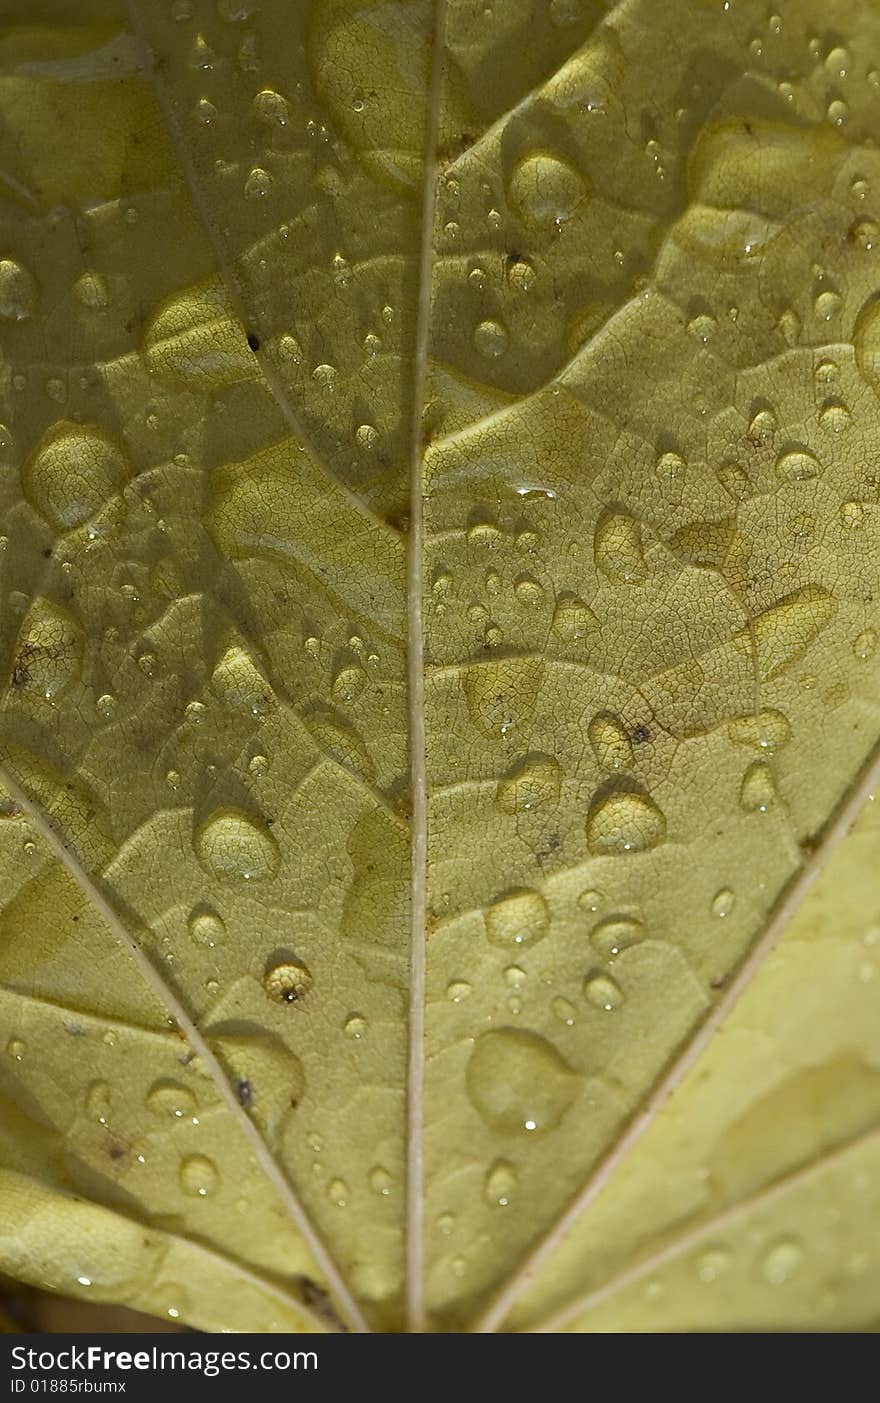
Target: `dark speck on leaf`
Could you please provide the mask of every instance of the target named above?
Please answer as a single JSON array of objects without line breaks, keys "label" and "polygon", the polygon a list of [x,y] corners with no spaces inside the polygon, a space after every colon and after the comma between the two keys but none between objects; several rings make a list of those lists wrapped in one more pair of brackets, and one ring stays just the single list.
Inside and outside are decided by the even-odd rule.
[{"label": "dark speck on leaf", "polygon": [[236,1089],[238,1100],[241,1105],[246,1108],[250,1108],[253,1104],[253,1090],[252,1085],[246,1078],[238,1081]]},{"label": "dark speck on leaf", "polygon": [[260,339],[253,333],[247,333],[247,343],[252,352],[257,352],[260,348]]}]

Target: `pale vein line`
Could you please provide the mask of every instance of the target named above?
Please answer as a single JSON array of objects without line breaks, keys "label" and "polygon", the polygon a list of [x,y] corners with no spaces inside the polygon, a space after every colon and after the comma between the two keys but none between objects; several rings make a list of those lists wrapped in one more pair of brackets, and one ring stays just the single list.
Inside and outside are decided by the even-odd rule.
[{"label": "pale vein line", "polygon": [[209,1045],[175,993],[132,936],[107,896],[70,850],[46,813],[30,797],[9,773],[5,765],[0,765],[0,782],[91,902],[115,937],[131,957],[142,976],[168,1010],[215,1085],[219,1095],[248,1141],[256,1159],[309,1248],[343,1314],[357,1333],[369,1333],[369,1327],[329,1251],[311,1222],[293,1188],[255,1124],[242,1108],[235,1091]]},{"label": "pale vein line", "polygon": [[435,0],[432,65],[428,96],[422,200],[411,434],[410,481],[410,515],[408,545],[408,672],[412,806],[410,971],[407,1090],[407,1164],[406,1301],[408,1328],[414,1333],[424,1331],[424,1165],[423,1120],[425,1057],[426,918],[427,914],[427,782],[423,623],[423,519],[422,414],[425,392],[430,323],[434,217],[437,179],[436,152],[443,67],[443,47],[446,0]]},{"label": "pale vein line", "polygon": [[666,1245],[644,1255],[634,1263],[532,1327],[528,1333],[556,1333],[578,1316],[598,1306],[644,1276],[649,1275],[706,1241],[724,1232],[751,1209],[768,1206],[794,1188],[838,1164],[859,1149],[880,1138],[880,1127],[875,1125],[839,1146],[823,1153],[783,1175],[744,1198],[688,1229]]},{"label": "pale vein line", "polygon": [[843,841],[869,795],[880,783],[880,747],[876,747],[860,776],[826,829],[821,843],[786,887],[761,937],[748,953],[724,991],[669,1065],[620,1135],[590,1171],[582,1187],[551,1226],[547,1233],[534,1245],[473,1326],[475,1333],[495,1332],[534,1277],[605,1186],[705,1050],[783,934],[787,926],[835,849]]}]

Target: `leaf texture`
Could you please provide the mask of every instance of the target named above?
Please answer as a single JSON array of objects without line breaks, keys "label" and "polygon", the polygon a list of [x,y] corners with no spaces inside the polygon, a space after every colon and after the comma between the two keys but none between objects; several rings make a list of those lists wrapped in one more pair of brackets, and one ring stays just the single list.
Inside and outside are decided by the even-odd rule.
[{"label": "leaf texture", "polygon": [[858,0],[765,7],[754,0],[502,0],[90,1],[2,3],[0,33],[2,515],[0,1028],[0,1268],[26,1281],[219,1330],[692,1330],[872,1328],[878,1312],[880,1261],[863,1228],[876,1211],[880,1075],[874,946],[878,831],[871,807],[842,841],[875,780],[880,406],[879,17]]}]

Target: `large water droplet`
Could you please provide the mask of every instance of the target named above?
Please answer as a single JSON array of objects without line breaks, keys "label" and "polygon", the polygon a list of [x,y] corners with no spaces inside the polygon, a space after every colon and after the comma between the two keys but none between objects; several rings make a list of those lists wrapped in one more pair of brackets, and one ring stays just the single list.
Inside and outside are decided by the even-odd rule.
[{"label": "large water droplet", "polygon": [[640,522],[628,514],[606,508],[600,516],[596,526],[594,541],[595,564],[612,583],[623,585],[638,585],[646,579],[647,570],[643,552]]},{"label": "large water droplet", "polygon": [[546,935],[549,927],[549,913],[545,899],[538,890],[531,889],[516,889],[500,897],[487,909],[485,917],[487,936],[494,944],[504,947],[524,947],[535,944]]},{"label": "large water droplet", "polygon": [[74,683],[79,680],[83,653],[83,633],[75,620],[61,607],[46,599],[36,599],[24,619],[16,646],[11,681],[14,688],[34,692],[48,700],[53,700],[60,696]]},{"label": "large water droplet", "polygon": [[546,754],[532,753],[523,758],[499,783],[495,801],[502,811],[513,814],[532,810],[558,799],[561,785],[561,767],[555,758]]},{"label": "large water droplet", "polygon": [[486,737],[499,739],[522,727],[532,716],[544,675],[544,660],[533,656],[524,658],[506,658],[469,667],[463,673],[462,686],[470,717],[477,730]]},{"label": "large water droplet", "polygon": [[586,829],[587,844],[591,853],[598,855],[618,855],[643,852],[653,848],[663,841],[666,835],[666,825],[663,813],[649,796],[636,790],[613,790],[595,798],[587,816]]},{"label": "large water droplet", "polygon": [[550,228],[570,218],[586,192],[585,180],[569,162],[554,153],[543,151],[525,156],[515,166],[508,185],[508,198],[512,207],[525,223],[544,228]]},{"label": "large water droplet", "polygon": [[146,1096],[146,1104],[152,1111],[178,1119],[192,1118],[197,1108],[196,1097],[190,1089],[171,1080],[163,1079],[154,1083]]},{"label": "large water droplet", "polygon": [[478,1038],[468,1064],[466,1076],[468,1092],[476,1109],[489,1126],[504,1133],[542,1131],[557,1125],[577,1093],[577,1077],[550,1042],[537,1034],[519,1029],[507,1028],[486,1032]]},{"label": "large water droplet", "polygon": [[0,318],[10,321],[23,321],[32,316],[36,308],[37,298],[37,286],[30,272],[15,260],[3,257],[0,261]]},{"label": "large water droplet", "polygon": [[195,831],[194,848],[201,865],[211,874],[218,877],[255,880],[274,876],[280,864],[280,851],[276,841],[266,825],[235,808],[224,808],[218,810]]},{"label": "large water droplet", "polygon": [[120,448],[101,429],[62,422],[54,426],[44,437],[22,472],[23,493],[30,504],[55,530],[66,531],[91,519],[120,488],[128,477],[128,463]]}]

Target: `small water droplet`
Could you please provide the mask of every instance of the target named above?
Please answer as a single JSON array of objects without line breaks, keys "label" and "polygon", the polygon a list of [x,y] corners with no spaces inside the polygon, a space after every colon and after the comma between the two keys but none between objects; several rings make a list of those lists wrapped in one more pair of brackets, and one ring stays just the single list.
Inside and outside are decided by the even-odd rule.
[{"label": "small water droplet", "polygon": [[711,904],[711,911],[713,915],[719,918],[724,918],[731,914],[735,904],[735,893],[729,888],[722,888],[714,897]]},{"label": "small water droplet", "polygon": [[769,1284],[775,1286],[785,1284],[796,1272],[802,1263],[803,1251],[799,1244],[792,1239],[782,1239],[772,1246],[767,1252],[761,1264],[762,1275]]},{"label": "small water droplet", "polygon": [[545,937],[549,928],[549,911],[544,897],[536,889],[515,889],[496,899],[486,911],[485,918],[487,936],[492,943],[504,947],[524,947],[533,945]]},{"label": "small water droplet", "polygon": [[508,1207],[515,1194],[518,1184],[518,1178],[515,1167],[508,1160],[498,1159],[490,1168],[486,1176],[484,1187],[484,1199],[490,1206]]},{"label": "small water droplet", "polygon": [[503,1133],[545,1131],[560,1121],[576,1095],[577,1078],[552,1044],[537,1034],[520,1029],[506,1028],[483,1033],[477,1039],[467,1067],[466,1080],[469,1095],[476,1109],[489,1126]]},{"label": "small water droplet", "polygon": [[218,810],[195,831],[194,848],[201,865],[212,875],[221,878],[237,878],[245,880],[265,879],[276,875],[282,857],[277,843],[265,823],[249,816],[241,810],[229,807]]},{"label": "small water droplet", "polygon": [[203,1155],[191,1155],[182,1160],[178,1172],[179,1183],[184,1192],[190,1195],[204,1198],[214,1192],[219,1181],[219,1174],[213,1161]]}]

